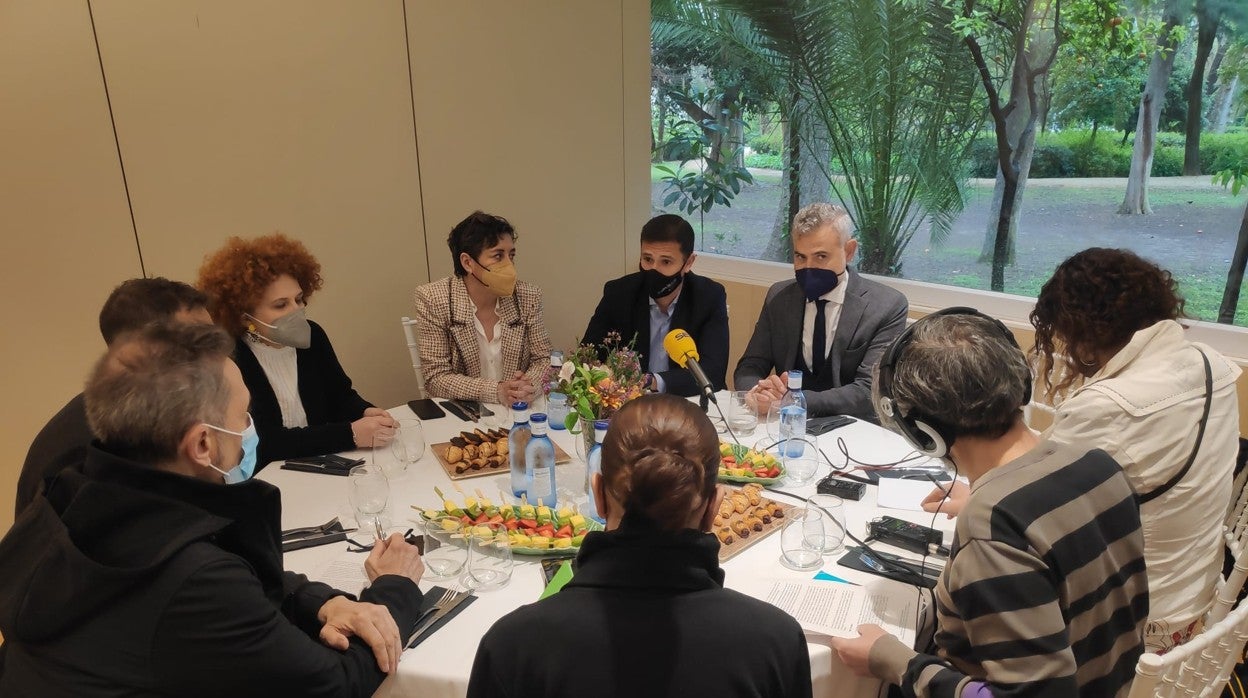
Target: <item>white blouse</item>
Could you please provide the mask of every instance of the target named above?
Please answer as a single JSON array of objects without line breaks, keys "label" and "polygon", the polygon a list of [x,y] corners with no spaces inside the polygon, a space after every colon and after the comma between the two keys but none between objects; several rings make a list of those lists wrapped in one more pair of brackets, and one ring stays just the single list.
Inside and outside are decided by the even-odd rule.
[{"label": "white blouse", "polygon": [[292,347],[274,347],[248,336],[246,343],[255,355],[273,390],[282,414],[283,426],[288,428],[308,427],[307,416],[298,391],[298,370],[296,349]]},{"label": "white blouse", "polygon": [[[477,339],[481,370],[481,379],[497,382],[503,380],[502,369],[501,321],[496,321],[493,326],[492,339],[487,339],[484,327],[474,312],[472,316]],[[498,310],[498,304],[496,300],[496,315]]]}]

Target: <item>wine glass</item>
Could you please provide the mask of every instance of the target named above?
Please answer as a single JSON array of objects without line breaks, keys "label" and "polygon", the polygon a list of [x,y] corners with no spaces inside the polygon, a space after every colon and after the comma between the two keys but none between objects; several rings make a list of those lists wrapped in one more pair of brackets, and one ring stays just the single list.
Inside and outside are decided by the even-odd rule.
[{"label": "wine glass", "polygon": [[397,461],[402,464],[401,470],[405,471],[423,457],[426,446],[422,422],[418,419],[400,419],[399,427],[391,443],[391,451]]},{"label": "wine glass", "polygon": [[426,533],[425,553],[422,557],[426,569],[425,578],[432,580],[444,580],[458,575],[466,565],[468,553],[467,544],[460,517],[447,514],[435,517],[427,522],[425,527]]},{"label": "wine glass", "polygon": [[840,497],[826,494],[814,494],[807,501],[807,509],[823,518],[823,533],[819,541],[821,552],[825,554],[837,552],[843,547],[846,530],[845,511],[843,501]]},{"label": "wine glass", "polygon": [[367,464],[353,467],[349,472],[349,499],[355,513],[361,537],[374,537],[377,527],[387,528],[389,523],[381,517],[386,510],[389,498],[389,481],[382,467],[376,464]]}]

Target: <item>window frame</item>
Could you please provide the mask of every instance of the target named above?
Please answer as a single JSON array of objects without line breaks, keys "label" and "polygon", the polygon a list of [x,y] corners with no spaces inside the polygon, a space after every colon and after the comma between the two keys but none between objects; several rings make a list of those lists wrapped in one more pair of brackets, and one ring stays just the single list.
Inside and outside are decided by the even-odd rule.
[{"label": "window frame", "polygon": [[[1032,329],[1029,316],[1036,299],[1029,297],[870,274],[862,274],[867,278],[895,289],[905,295],[912,310],[925,313],[952,306],[970,306],[998,319],[1013,329]],[[793,278],[793,268],[791,264],[734,257],[717,253],[699,251],[695,269],[698,274],[718,279],[759,286],[769,286],[776,282]],[[1248,365],[1248,328],[1195,320],[1183,320],[1189,339],[1206,344],[1239,365]]]}]

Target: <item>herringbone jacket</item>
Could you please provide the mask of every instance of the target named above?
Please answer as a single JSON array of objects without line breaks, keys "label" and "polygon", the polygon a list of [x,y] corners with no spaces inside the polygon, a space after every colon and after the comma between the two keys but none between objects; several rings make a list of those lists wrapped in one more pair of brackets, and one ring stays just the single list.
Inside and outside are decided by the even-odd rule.
[{"label": "herringbone jacket", "polygon": [[[461,278],[450,276],[418,287],[414,292],[419,352],[427,390],[431,397],[475,400],[497,403],[498,382],[481,379],[481,365],[476,333],[473,322],[475,307]],[[501,328],[502,377],[507,380],[516,371],[523,371],[538,390],[549,365],[551,345],[544,323],[541,290],[525,281],[518,281],[513,297],[501,299],[498,312]]]}]

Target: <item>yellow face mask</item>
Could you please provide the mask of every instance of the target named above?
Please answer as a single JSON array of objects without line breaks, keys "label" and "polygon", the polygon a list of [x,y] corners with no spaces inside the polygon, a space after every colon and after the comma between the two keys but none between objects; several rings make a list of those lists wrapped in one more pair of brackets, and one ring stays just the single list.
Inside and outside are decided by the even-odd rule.
[{"label": "yellow face mask", "polygon": [[513,262],[507,258],[492,269],[481,267],[480,275],[474,274],[478,281],[495,293],[502,297],[512,296],[514,292],[517,280],[516,272]]}]

